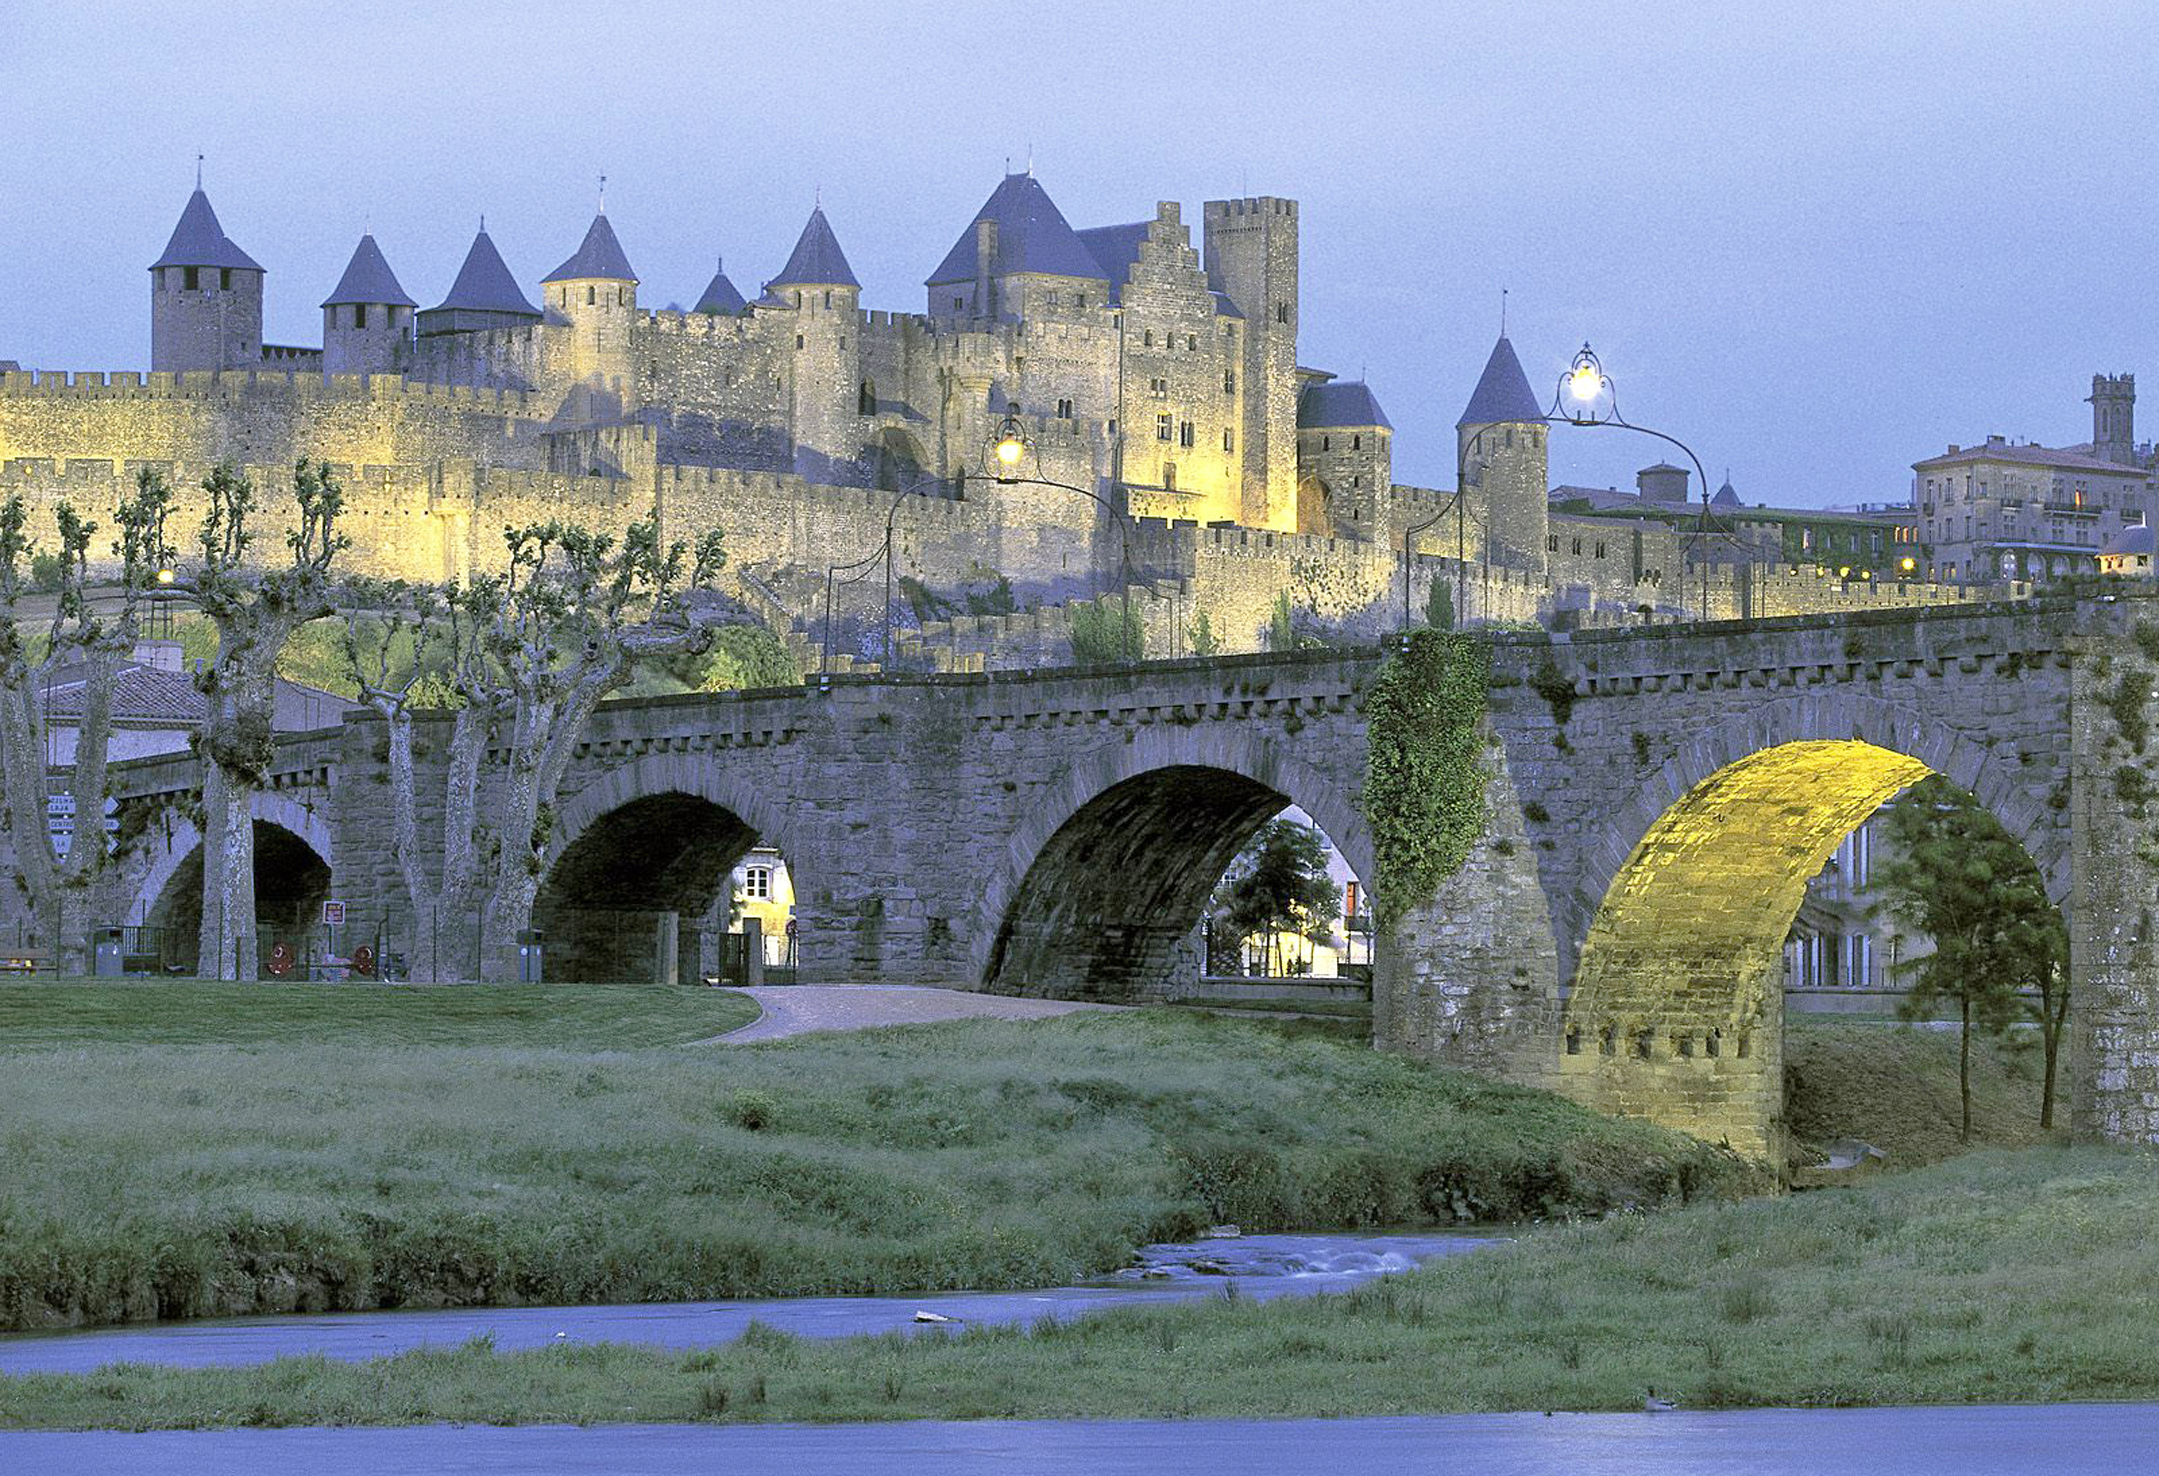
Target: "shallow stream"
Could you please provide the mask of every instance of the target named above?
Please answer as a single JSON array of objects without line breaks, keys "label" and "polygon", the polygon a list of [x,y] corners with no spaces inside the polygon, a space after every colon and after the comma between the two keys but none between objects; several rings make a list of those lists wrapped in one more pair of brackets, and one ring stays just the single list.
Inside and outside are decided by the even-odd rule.
[{"label": "shallow stream", "polygon": [[754,1321],[800,1336],[830,1338],[920,1329],[917,1312],[949,1320],[944,1326],[1030,1322],[1046,1314],[1066,1318],[1108,1306],[1236,1294],[1257,1299],[1344,1291],[1390,1272],[1494,1243],[1489,1235],[1425,1234],[1258,1235],[1143,1248],[1134,1266],[1092,1283],[1042,1290],[615,1305],[269,1315],[0,1336],[0,1373],[81,1372],[121,1361],[191,1366],[255,1364],[290,1355],[317,1354],[352,1362],[487,1336],[504,1352],[557,1342],[634,1342],[681,1349],[730,1342]]}]

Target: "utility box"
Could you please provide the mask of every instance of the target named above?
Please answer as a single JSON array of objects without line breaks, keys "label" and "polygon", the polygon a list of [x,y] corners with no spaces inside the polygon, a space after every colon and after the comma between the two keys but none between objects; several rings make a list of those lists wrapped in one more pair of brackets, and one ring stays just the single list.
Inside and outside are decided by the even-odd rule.
[{"label": "utility box", "polygon": [[518,978],[521,983],[543,983],[544,959],[544,932],[537,930],[527,930],[520,933],[518,947]]},{"label": "utility box", "polygon": [[93,956],[93,976],[100,978],[118,978],[124,976],[124,954],[123,931],[118,928],[108,928],[100,932],[95,938]]}]

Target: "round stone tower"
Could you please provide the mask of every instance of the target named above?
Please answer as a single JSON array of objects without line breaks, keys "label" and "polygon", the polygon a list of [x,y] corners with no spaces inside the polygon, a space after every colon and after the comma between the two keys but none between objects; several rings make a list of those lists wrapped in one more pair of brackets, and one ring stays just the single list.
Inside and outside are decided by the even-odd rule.
[{"label": "round stone tower", "polygon": [[637,279],[602,209],[594,218],[577,252],[543,280],[542,305],[550,319],[569,325],[567,362],[560,366],[571,385],[570,401],[564,406],[567,420],[603,424],[619,419],[635,407],[636,390],[631,351],[632,330],[637,312]]},{"label": "round stone tower", "polygon": [[776,314],[780,333],[792,328],[790,396],[795,471],[811,480],[844,485],[864,480],[865,423],[861,415],[862,392],[860,286],[820,206],[814,209],[781,273],[768,284],[764,306],[793,309],[792,325]]},{"label": "round stone tower", "polygon": [[1470,523],[1483,531],[1483,556],[1496,565],[1540,571],[1546,568],[1549,530],[1547,424],[1509,340],[1503,334],[1497,341],[1469,403],[1457,425],[1459,464]]},{"label": "round stone tower", "polygon": [[251,367],[261,363],[264,269],[225,235],[199,180],[161,256],[151,266],[151,369],[160,373]]},{"label": "round stone tower", "polygon": [[328,374],[367,374],[400,372],[406,367],[416,303],[402,288],[371,234],[363,235],[338,284],[324,304],[324,372]]}]

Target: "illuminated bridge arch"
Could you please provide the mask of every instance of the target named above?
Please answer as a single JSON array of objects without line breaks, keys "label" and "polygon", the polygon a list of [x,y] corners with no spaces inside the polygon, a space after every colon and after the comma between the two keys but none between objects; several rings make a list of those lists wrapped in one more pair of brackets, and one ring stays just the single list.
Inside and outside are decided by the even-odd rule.
[{"label": "illuminated bridge arch", "polygon": [[1809,883],[1848,834],[1903,789],[1934,772],[1972,792],[2029,851],[2057,904],[2068,894],[2067,840],[2043,801],[2018,781],[2012,764],[1922,714],[1871,699],[1778,701],[1696,739],[1615,816],[1585,866],[1584,900],[1593,906],[1564,1013],[1560,1080],[1569,1094],[1599,1109],[1644,1116],[1772,1161],[1782,1155],[1782,949]]},{"label": "illuminated bridge arch", "polygon": [[1127,1001],[1157,991],[1173,971],[1176,950],[1198,922],[1207,896],[1236,853],[1259,825],[1292,804],[1317,823],[1360,879],[1373,876],[1370,832],[1342,783],[1265,739],[1248,733],[1157,727],[1091,752],[1055,781],[1012,836],[1001,867],[983,894],[973,932],[973,963],[982,987],[1000,992]]}]

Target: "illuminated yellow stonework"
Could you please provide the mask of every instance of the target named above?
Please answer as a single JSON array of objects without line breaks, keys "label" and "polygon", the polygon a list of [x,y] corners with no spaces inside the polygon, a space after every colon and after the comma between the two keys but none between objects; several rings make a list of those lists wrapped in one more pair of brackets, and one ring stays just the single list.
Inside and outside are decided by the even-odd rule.
[{"label": "illuminated yellow stonework", "polygon": [[1641,1116],[1776,1162],[1782,1156],[1781,951],[1810,880],[1849,833],[1892,796],[1932,771],[1907,755],[1857,740],[1811,740],[1772,746],[1728,766],[1686,792],[1652,825],[1618,872],[1590,929],[1565,1013],[1561,1081],[1569,1095],[1601,1110]]}]

